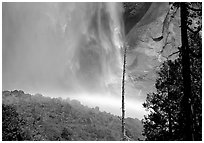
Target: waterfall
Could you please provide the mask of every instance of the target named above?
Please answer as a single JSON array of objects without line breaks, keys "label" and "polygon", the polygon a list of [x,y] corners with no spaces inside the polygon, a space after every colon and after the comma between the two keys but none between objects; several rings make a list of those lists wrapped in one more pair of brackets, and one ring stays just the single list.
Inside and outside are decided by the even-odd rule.
[{"label": "waterfall", "polygon": [[[72,54],[69,63],[70,69],[78,82],[77,84],[81,85],[82,89],[94,90],[101,89],[105,89],[109,84],[113,83],[121,76],[122,68],[122,60],[121,55],[124,38],[124,26],[122,18],[123,9],[121,3],[85,3],[81,4],[76,4],[72,12],[75,14],[70,14],[71,18],[71,31],[75,34],[73,46],[68,48],[72,50]],[[75,31],[75,28],[80,29],[80,30]],[[74,26],[79,25],[76,27]]]}]

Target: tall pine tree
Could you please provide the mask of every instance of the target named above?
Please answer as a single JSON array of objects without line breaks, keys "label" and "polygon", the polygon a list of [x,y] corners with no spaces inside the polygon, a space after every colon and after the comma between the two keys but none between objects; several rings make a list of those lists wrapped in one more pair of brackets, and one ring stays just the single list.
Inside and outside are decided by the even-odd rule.
[{"label": "tall pine tree", "polygon": [[142,105],[150,111],[149,115],[144,117],[146,118],[143,120],[144,126],[144,134],[147,140],[202,140],[202,91],[202,52],[201,31],[202,27],[201,18],[202,13],[201,8],[201,3],[174,3],[176,7],[180,6],[181,24],[181,40],[182,46],[179,50],[179,58],[174,61],[167,61],[163,63],[159,72],[158,73],[158,78],[155,85],[157,90],[155,93],[151,93],[147,95],[146,102]]}]

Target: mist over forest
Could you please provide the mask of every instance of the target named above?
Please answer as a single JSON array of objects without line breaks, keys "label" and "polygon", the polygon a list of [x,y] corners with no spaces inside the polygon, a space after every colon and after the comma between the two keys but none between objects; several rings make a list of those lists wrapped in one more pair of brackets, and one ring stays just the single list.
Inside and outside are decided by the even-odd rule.
[{"label": "mist over forest", "polygon": [[2,126],[2,140],[34,140],[38,141],[65,140],[81,141],[98,140],[120,140],[173,141],[177,140],[182,141],[202,140],[202,2],[124,2],[120,3],[112,2],[108,3],[100,2],[91,3],[85,2],[81,3],[69,2],[48,3],[22,2],[12,3],[2,2],[2,9]]}]

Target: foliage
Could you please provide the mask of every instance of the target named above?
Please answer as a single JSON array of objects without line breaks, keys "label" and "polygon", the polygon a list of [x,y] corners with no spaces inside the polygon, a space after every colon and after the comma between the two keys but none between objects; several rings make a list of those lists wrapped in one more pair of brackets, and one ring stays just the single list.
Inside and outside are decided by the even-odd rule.
[{"label": "foliage", "polygon": [[[186,123],[184,120],[185,116],[185,112],[183,108],[184,87],[183,80],[183,75],[182,71],[183,65],[181,61],[181,55],[179,55],[179,58],[174,61],[165,61],[158,72],[158,77],[155,86],[157,91],[153,93],[149,93],[147,96],[146,101],[143,105],[149,111],[149,115],[145,116],[143,120],[144,128],[143,132],[146,137],[146,140],[184,140],[184,136]],[[190,7],[197,5],[196,10],[200,11],[201,3],[188,3],[188,24],[187,22],[188,30],[188,39],[190,59],[190,69],[191,89],[191,98],[190,102],[193,113],[192,114],[193,130],[194,140],[202,140],[202,78],[202,44],[201,39],[200,28],[202,27],[201,22],[201,12],[196,13],[191,11]]]},{"label": "foliage", "polygon": [[[182,140],[182,134],[184,131],[183,114],[181,108],[183,93],[183,87],[181,69],[181,62],[180,58],[172,62],[173,61],[163,62],[162,67],[158,73],[159,76],[157,80],[155,85],[157,89],[156,93],[151,93],[147,95],[146,102],[142,105],[150,111],[149,115],[143,119],[144,129],[144,135],[146,136],[146,140]],[[202,110],[201,89],[202,87],[201,78],[197,78],[201,76],[201,63],[196,65],[194,64],[192,65],[198,67],[191,71],[195,72],[194,76],[191,77],[193,82],[192,85],[192,93],[193,97],[192,100],[193,110],[194,130],[195,140],[201,140],[202,132],[201,134],[202,128]],[[171,133],[168,131],[170,130],[169,125],[169,120],[171,123]],[[198,74],[198,77],[195,75]],[[201,58],[199,61],[201,62]]]},{"label": "foliage", "polygon": [[20,140],[18,141],[25,140],[29,139],[29,135],[28,137],[25,132],[21,129],[21,125],[24,121],[20,119],[20,118],[17,112],[16,111],[15,107],[11,106],[12,105],[7,105],[3,104],[2,107],[2,140],[5,141],[13,141]]},{"label": "foliage", "polygon": [[[193,110],[193,114],[194,130],[194,134],[195,140],[200,140],[202,137],[202,47],[202,39],[200,35],[198,34],[196,34],[196,35],[189,32],[189,47],[191,51],[190,61],[191,65],[190,64],[191,72],[190,74],[191,76],[192,85],[191,83],[192,93],[192,98],[191,102]],[[200,55],[198,56],[194,56],[193,54]]]},{"label": "foliage", "polygon": [[[54,141],[61,140],[63,141],[68,140],[72,141],[89,140],[98,140],[102,141],[111,140],[121,140],[121,122],[119,118],[109,113],[99,111],[99,107],[93,108],[89,108],[86,106],[81,105],[80,101],[66,99],[45,97],[39,94],[35,95],[26,94],[22,91],[3,91],[3,95],[2,102],[6,105],[12,106],[16,108],[16,112],[21,119],[25,119],[23,124],[21,120],[19,125],[22,131],[27,134],[31,138],[22,138],[22,140],[35,140],[39,141],[44,140]],[[144,138],[141,133],[142,131],[142,124],[138,119],[134,119],[128,118],[126,121],[127,129],[132,140],[138,140],[138,138],[142,139]],[[5,122],[13,122],[13,120],[9,119]],[[3,112],[3,116],[5,116],[5,112]],[[3,133],[3,138],[5,135]]]},{"label": "foliage", "polygon": [[[146,100],[146,102],[142,105],[150,111],[150,113],[147,117],[146,115],[144,121],[143,119],[144,127],[144,133],[146,136],[146,140],[176,140],[179,135],[179,131],[177,130],[177,126],[179,123],[179,117],[178,119],[180,108],[180,102],[182,95],[182,90],[181,92],[182,84],[182,80],[180,75],[179,77],[179,73],[181,73],[180,62],[179,58],[173,62],[169,61],[163,63],[161,68],[158,72],[159,77],[157,80],[155,85],[157,89],[157,92],[148,94]],[[169,130],[169,120],[171,123],[172,132],[170,135]]]}]

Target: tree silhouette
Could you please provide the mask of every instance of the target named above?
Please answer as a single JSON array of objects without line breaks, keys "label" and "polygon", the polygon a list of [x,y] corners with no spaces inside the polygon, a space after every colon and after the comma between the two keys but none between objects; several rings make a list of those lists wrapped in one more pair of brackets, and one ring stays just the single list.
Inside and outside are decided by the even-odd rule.
[{"label": "tree silhouette", "polygon": [[[194,31],[191,28],[192,23],[189,19],[191,18],[191,20],[193,19],[195,14],[191,14],[193,13],[188,11],[190,9],[191,11],[193,7],[190,6],[194,4],[192,3],[180,3],[181,22],[181,39],[182,45],[181,49],[182,59],[182,68],[183,84],[183,88],[184,96],[182,100],[182,109],[184,113],[184,123],[185,121],[184,128],[185,133],[184,136],[184,140],[194,140],[194,129],[193,118],[192,95],[192,88],[191,90],[192,82],[191,84],[192,81],[190,77],[191,70],[190,69],[191,65],[190,64],[190,50],[189,45],[188,30],[191,29],[190,32]],[[198,26],[196,29],[194,25],[194,29],[195,29],[199,30],[201,26]]]},{"label": "tree silhouette", "polygon": [[144,135],[146,136],[146,140],[177,140],[177,138],[179,134],[180,129],[178,127],[179,121],[180,107],[179,100],[180,102],[182,96],[181,91],[182,84],[181,79],[181,74],[180,59],[177,60],[173,62],[171,61],[167,61],[162,64],[161,69],[156,73],[160,76],[159,77],[156,81],[155,85],[157,89],[156,93],[151,93],[147,95],[147,97],[146,102],[142,105],[150,111],[150,114],[143,119],[144,129]]},{"label": "tree silhouette", "polygon": [[[201,8],[201,3],[173,3],[173,7],[177,9],[180,8],[181,30],[181,40],[182,46],[178,47],[178,51],[175,52],[166,57],[167,61],[163,63],[159,72],[158,73],[159,77],[156,82],[157,92],[148,94],[146,101],[143,105],[146,108],[150,110],[150,114],[143,119],[144,127],[144,134],[147,140],[202,140],[202,99],[201,95],[202,81],[202,51],[201,47],[202,47],[200,30],[202,29],[201,16],[202,13]],[[179,54],[179,58],[174,61],[168,61],[169,57],[175,54]],[[166,42],[161,52],[163,52],[163,50],[167,44]],[[172,20],[165,20],[170,22]],[[170,24],[166,24],[165,26]]]}]

